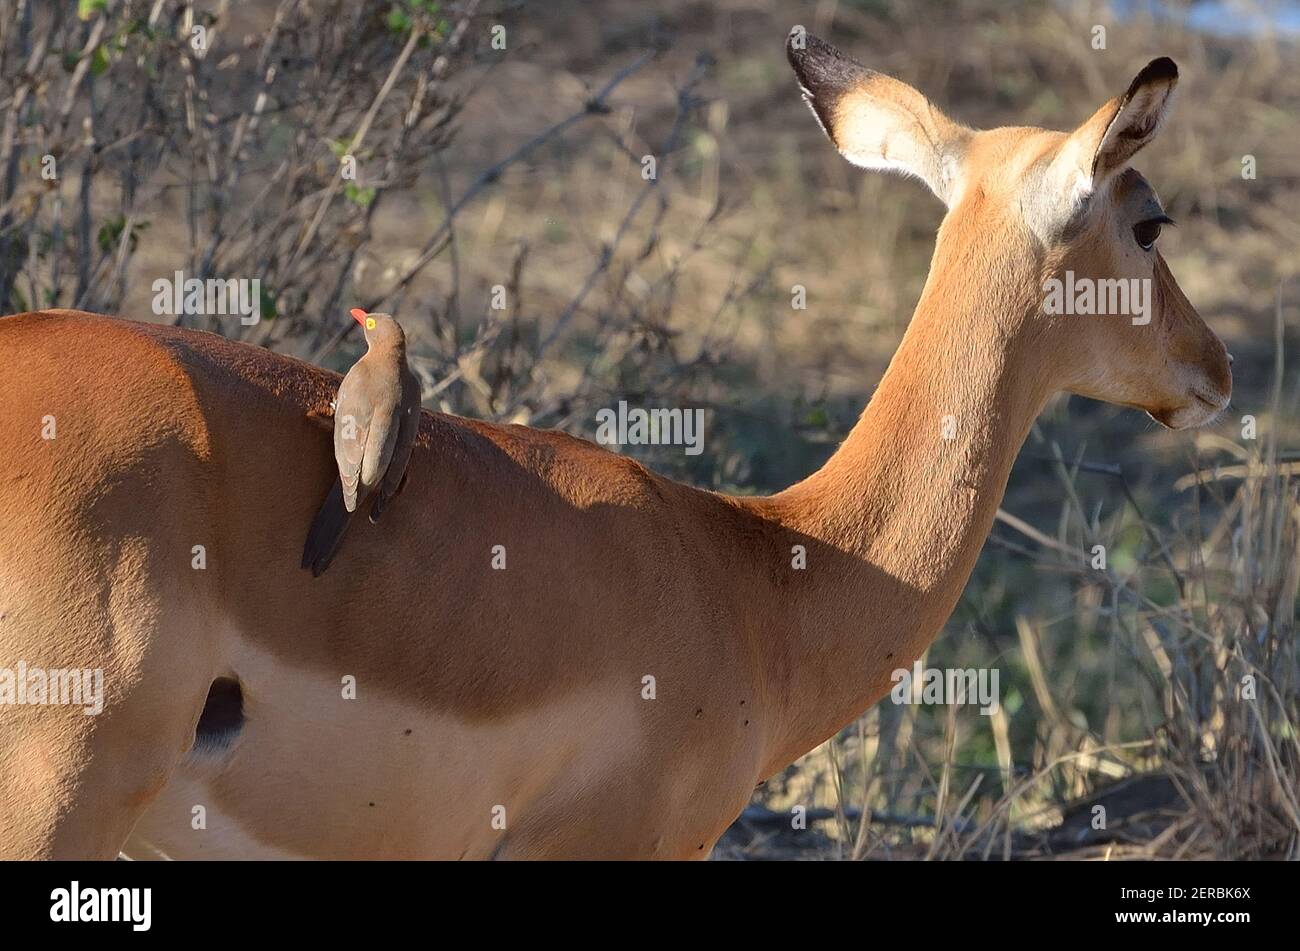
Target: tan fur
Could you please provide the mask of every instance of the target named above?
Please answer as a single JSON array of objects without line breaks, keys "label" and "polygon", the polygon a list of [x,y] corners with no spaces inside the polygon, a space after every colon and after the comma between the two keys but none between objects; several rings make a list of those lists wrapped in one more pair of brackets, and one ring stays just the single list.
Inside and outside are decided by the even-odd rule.
[{"label": "tan fur", "polygon": [[[289,358],[208,335],[61,310],[0,318],[0,353],[10,371],[0,436],[10,455],[0,479],[0,662],[106,668],[109,708],[97,718],[59,707],[0,707],[0,857],[113,857],[124,844],[139,857],[705,857],[759,782],[830,736],[888,691],[891,671],[911,665],[941,629],[973,568],[1027,429],[1051,394],[1064,388],[1147,408],[1172,426],[1194,425],[1214,415],[1231,390],[1225,351],[1178,290],[1162,261],[1132,252],[1126,202],[1146,184],[1117,177],[1097,194],[1086,227],[1046,244],[1021,209],[1045,188],[1066,136],[1037,129],[971,133],[925,289],[897,353],[857,426],[821,471],[771,498],[732,498],[676,484],[623,457],[566,435],[424,412],[401,516],[350,534],[325,586],[297,567],[303,535],[334,475],[329,434],[317,421],[339,378]],[[1097,274],[1150,272],[1161,282],[1157,315],[1146,329],[1120,319],[1043,316],[1041,281],[1066,267]],[[210,682],[235,676],[244,690],[247,724],[229,752],[207,759],[187,752]],[[57,416],[57,440],[39,438],[44,415]],[[490,568],[494,545],[506,547],[507,570]],[[196,544],[207,547],[207,570],[190,567]],[[207,809],[208,829],[190,828],[195,805]],[[358,699],[342,699],[340,681],[355,676]],[[792,569],[793,546],[806,546],[807,569]],[[505,806],[506,830],[493,828],[493,807]],[[656,699],[642,699],[644,677],[654,677]],[[940,437],[945,416],[955,420],[954,439]]]}]

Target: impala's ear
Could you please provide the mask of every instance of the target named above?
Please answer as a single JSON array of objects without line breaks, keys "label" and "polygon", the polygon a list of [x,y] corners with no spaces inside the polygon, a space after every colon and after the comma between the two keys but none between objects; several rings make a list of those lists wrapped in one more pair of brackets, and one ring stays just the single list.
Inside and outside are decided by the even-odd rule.
[{"label": "impala's ear", "polygon": [[864,67],[798,26],[787,38],[787,56],[804,91],[804,96],[833,145],[854,164],[871,169],[898,171],[921,178],[939,198],[951,207],[959,193],[962,163],[972,131],[948,119],[917,90],[904,83]]},{"label": "impala's ear", "polygon": [[1178,78],[1177,66],[1170,58],[1162,57],[1150,62],[1134,79],[1123,96],[1110,100],[1068,137],[1053,165],[1054,171],[1067,180],[1060,183],[1077,201],[1100,189],[1119,171],[1123,170],[1137,152],[1154,139],[1168,116]]}]

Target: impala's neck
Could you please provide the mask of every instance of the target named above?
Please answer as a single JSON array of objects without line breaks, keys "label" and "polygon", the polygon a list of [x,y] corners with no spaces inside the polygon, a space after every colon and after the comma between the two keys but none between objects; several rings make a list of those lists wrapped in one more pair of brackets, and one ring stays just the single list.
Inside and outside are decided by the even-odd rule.
[{"label": "impala's neck", "polygon": [[[890,672],[910,666],[930,644],[954,608],[991,527],[1016,454],[1050,392],[1033,351],[1033,333],[1012,333],[1034,309],[1034,301],[970,282],[971,274],[996,274],[1006,282],[1017,269],[1012,260],[972,260],[997,254],[995,241],[946,261],[940,243],[928,284],[908,330],[875,395],[845,442],[818,473],[766,501],[771,516],[801,537],[807,549],[807,566],[780,595],[789,624],[774,636],[766,678],[774,715],[768,761],[773,770],[816,745],[853,719],[891,688]],[[944,279],[943,275],[966,275],[968,280]]]}]

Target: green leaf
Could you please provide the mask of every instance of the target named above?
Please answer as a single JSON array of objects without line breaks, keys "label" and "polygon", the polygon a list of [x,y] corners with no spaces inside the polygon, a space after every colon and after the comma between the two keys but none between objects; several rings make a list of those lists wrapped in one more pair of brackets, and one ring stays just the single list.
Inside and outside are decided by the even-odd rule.
[{"label": "green leaf", "polygon": [[[125,227],[125,219],[124,215],[118,215],[103,224],[97,234],[97,244],[101,251],[106,255],[115,253]],[[128,248],[130,252],[134,252],[138,244],[138,237],[140,233],[148,229],[150,224],[146,219],[134,223],[128,238]]]},{"label": "green leaf", "polygon": [[271,320],[278,316],[278,311],[276,305],[276,295],[263,284],[259,284],[260,311],[262,320]]},{"label": "green leaf", "polygon": [[107,8],[107,0],[78,0],[78,18],[83,21],[88,21]]},{"label": "green leaf", "polygon": [[107,255],[114,251],[121,236],[125,223],[124,217],[119,215],[115,218],[111,219],[101,226],[97,233],[97,243],[101,251]]},{"label": "green leaf", "polygon": [[392,6],[386,17],[386,24],[390,30],[396,33],[403,33],[407,31],[411,28],[411,21],[407,13],[397,6]]},{"label": "green leaf", "polygon": [[108,55],[103,45],[96,48],[92,56],[90,68],[91,73],[96,76],[102,75],[109,67],[110,63]]},{"label": "green leaf", "polygon": [[809,411],[805,420],[805,425],[809,427],[814,427],[820,429],[827,427],[829,424],[829,417],[826,411],[823,407],[816,407]]},{"label": "green leaf", "polygon": [[346,198],[362,208],[366,208],[373,201],[376,191],[374,187],[360,187],[353,183],[345,184],[344,190]]}]

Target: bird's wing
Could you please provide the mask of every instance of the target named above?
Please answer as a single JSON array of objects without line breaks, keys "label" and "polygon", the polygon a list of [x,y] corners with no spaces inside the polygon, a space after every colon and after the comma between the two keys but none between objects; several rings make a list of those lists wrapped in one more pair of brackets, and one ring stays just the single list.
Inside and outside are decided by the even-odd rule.
[{"label": "bird's wing", "polygon": [[421,413],[421,388],[418,380],[407,368],[403,375],[403,388],[399,429],[391,459],[385,472],[380,492],[385,501],[396,495],[402,482],[419,428]]},{"label": "bird's wing", "polygon": [[376,406],[372,418],[361,466],[360,481],[367,494],[378,485],[389,465],[400,430],[401,418],[400,400],[389,406]]},{"label": "bird's wing", "polygon": [[355,511],[362,469],[369,437],[373,410],[366,396],[365,369],[359,362],[346,374],[338,393],[334,422],[334,442],[335,456],[342,486],[345,506],[348,512]]}]

